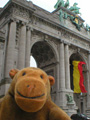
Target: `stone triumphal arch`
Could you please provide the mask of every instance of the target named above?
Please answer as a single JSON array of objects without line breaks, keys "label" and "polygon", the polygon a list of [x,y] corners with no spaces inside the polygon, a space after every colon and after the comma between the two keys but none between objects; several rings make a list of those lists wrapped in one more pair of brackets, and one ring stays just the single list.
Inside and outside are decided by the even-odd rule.
[{"label": "stone triumphal arch", "polygon": [[[35,59],[37,63],[37,66],[41,68],[46,71],[49,75],[53,75],[54,76],[56,81],[55,85],[51,88],[51,93],[53,101],[70,115],[77,112],[78,108],[81,113],[86,113],[84,114],[90,115],[90,60],[90,35],[89,28],[88,28],[84,26],[83,25],[84,20],[79,16],[75,16],[77,15],[65,7],[63,6],[60,7],[51,13],[35,5],[30,1],[22,0],[10,0],[4,7],[0,9],[0,97],[3,97],[8,89],[9,85],[10,85],[11,81],[9,74],[10,69],[14,68],[21,69],[30,66],[30,55],[32,55]],[[84,82],[85,87],[87,91],[87,93],[78,94],[74,94],[73,92],[72,77],[72,68],[71,64],[73,60],[83,61],[87,64],[83,66]]]}]

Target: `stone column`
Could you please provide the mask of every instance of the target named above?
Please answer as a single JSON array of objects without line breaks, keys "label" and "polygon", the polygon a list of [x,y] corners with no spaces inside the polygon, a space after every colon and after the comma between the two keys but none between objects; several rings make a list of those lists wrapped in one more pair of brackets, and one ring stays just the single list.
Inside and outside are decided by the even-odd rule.
[{"label": "stone column", "polygon": [[18,62],[18,69],[21,69],[25,67],[25,51],[26,47],[25,49],[26,45],[26,25],[24,23],[21,28],[21,31],[19,45],[19,49]]},{"label": "stone column", "polygon": [[88,58],[88,66],[87,79],[87,107],[89,107],[90,109],[90,53],[89,51]]},{"label": "stone column", "polygon": [[30,47],[31,35],[31,30],[28,26],[27,28],[26,39],[26,48],[25,61],[25,67],[30,67]]},{"label": "stone column", "polygon": [[88,92],[90,96],[90,53],[89,51],[88,58]]},{"label": "stone column", "polygon": [[56,102],[55,102],[58,106],[59,104],[59,62],[57,62],[56,69],[57,69],[56,72],[56,77],[57,75],[56,82]]},{"label": "stone column", "polygon": [[4,57],[3,52],[4,44],[1,40],[0,42],[0,82],[2,79],[2,71],[3,67],[2,69],[3,65],[3,55]]},{"label": "stone column", "polygon": [[90,118],[90,52],[89,50],[88,59],[88,66],[87,79],[87,107],[86,112],[87,116],[89,116]]},{"label": "stone column", "polygon": [[69,47],[66,43],[65,48],[65,81],[66,89],[70,89],[70,72],[69,59]]},{"label": "stone column", "polygon": [[14,21],[10,23],[9,37],[7,46],[7,50],[6,63],[5,74],[5,78],[9,78],[9,71],[13,68],[14,62],[14,58],[15,46],[16,32],[16,22]]},{"label": "stone column", "polygon": [[60,62],[59,60],[60,64],[59,68],[60,66],[60,72],[59,70],[60,74],[60,80],[59,84],[60,88],[59,86],[60,89],[65,89],[65,67],[64,54],[64,44],[62,43],[60,43]]},{"label": "stone column", "polygon": [[56,66],[57,68],[56,75],[57,73],[57,82],[56,80],[57,84],[56,88],[57,86],[56,90],[58,93],[59,89],[59,64],[58,61]]}]

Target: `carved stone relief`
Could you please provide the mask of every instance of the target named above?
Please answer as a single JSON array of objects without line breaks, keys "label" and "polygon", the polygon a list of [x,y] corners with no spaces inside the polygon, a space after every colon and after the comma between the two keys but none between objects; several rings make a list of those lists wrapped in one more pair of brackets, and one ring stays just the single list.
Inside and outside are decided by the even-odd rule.
[{"label": "carved stone relief", "polygon": [[5,20],[6,19],[11,15],[13,11],[13,7],[11,7],[11,8],[7,10],[7,13],[6,11],[4,18],[5,16]]},{"label": "carved stone relief", "polygon": [[70,34],[67,32],[63,30],[61,32],[61,37],[68,39],[68,40],[71,39]]},{"label": "carved stone relief", "polygon": [[12,7],[8,9],[7,10],[3,15],[2,13],[2,16],[0,18],[0,28],[2,26],[4,22],[8,21],[8,20],[12,13],[13,9],[13,7]]},{"label": "carved stone relief", "polygon": [[26,9],[22,7],[20,7],[16,5],[14,5],[13,12],[13,14],[21,17],[22,18],[29,19],[29,11]]},{"label": "carved stone relief", "polygon": [[72,44],[79,47],[80,46],[82,48],[89,50],[90,48],[90,46],[88,42],[80,38],[73,36],[72,38],[71,36],[70,43]]},{"label": "carved stone relief", "polygon": [[[53,37],[55,33],[55,36],[59,38],[59,36],[61,36],[60,28],[59,28],[51,23],[46,21],[45,20],[40,18],[36,18],[34,15],[32,20],[33,22],[33,26],[34,24],[37,28],[38,26],[38,30],[40,27],[40,31],[41,29],[45,31],[45,32],[49,32],[49,34],[53,34]],[[52,29],[52,30],[51,31],[51,29]],[[56,36],[56,34],[57,34],[57,35]]]}]

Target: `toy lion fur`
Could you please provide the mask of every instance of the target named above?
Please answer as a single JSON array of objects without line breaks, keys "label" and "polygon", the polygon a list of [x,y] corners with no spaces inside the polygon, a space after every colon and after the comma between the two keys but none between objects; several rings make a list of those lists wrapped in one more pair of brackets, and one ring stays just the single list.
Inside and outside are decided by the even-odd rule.
[{"label": "toy lion fur", "polygon": [[30,67],[20,70],[12,69],[9,74],[12,80],[11,84],[7,93],[1,100],[0,98],[0,120],[71,120],[69,116],[55,104],[52,101],[50,95],[50,86],[52,86],[53,85],[55,81],[53,77],[52,76],[48,76],[44,71],[38,68],[35,68]]}]

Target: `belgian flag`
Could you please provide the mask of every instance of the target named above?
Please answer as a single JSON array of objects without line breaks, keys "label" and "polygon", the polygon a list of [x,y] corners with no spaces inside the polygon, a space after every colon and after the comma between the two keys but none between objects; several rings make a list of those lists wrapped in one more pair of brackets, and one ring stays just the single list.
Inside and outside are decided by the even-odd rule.
[{"label": "belgian flag", "polygon": [[72,62],[73,68],[73,83],[74,89],[74,93],[86,93],[87,91],[86,92],[85,87],[83,83],[84,81],[83,73],[82,72],[83,70],[82,65],[87,63],[80,61],[74,61]]}]

